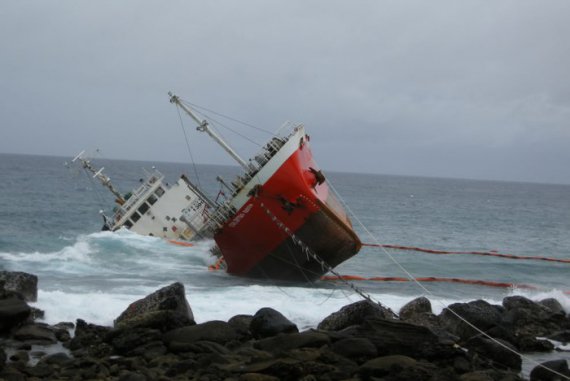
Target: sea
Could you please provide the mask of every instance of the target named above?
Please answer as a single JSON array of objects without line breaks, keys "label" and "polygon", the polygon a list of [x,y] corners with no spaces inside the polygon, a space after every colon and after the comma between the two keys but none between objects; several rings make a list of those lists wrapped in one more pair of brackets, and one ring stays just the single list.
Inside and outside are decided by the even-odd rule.
[{"label": "sea", "polygon": [[[345,283],[324,280],[311,283],[290,283],[238,277],[207,269],[216,259],[209,253],[214,241],[201,241],[190,247],[174,245],[160,238],[138,235],[126,230],[103,232],[100,211],[112,215],[113,195],[71,162],[72,157],[58,157],[0,154],[0,270],[29,272],[39,276],[38,300],[32,305],[45,311],[44,321],[51,324],[79,319],[108,327],[130,303],[174,282],[183,282],[196,321],[227,320],[236,314],[253,314],[262,307],[271,307],[281,312],[301,329],[314,328],[324,317],[348,304],[362,299]],[[364,243],[409,246],[448,251],[494,251],[514,255],[570,259],[570,185],[564,185],[348,173],[325,172],[326,179],[340,197],[350,215],[355,229]],[[553,297],[570,313],[570,264],[536,260],[520,260],[489,256],[461,255],[438,255],[412,251],[364,247],[358,254],[336,268],[337,273],[367,278],[380,277],[424,277],[453,278],[508,283],[514,287],[497,287],[449,282],[390,282],[367,280],[353,281],[354,286],[375,300],[397,312],[406,303],[421,295],[430,299],[435,314],[451,303],[483,299],[499,305],[505,296],[522,295],[535,300]],[[230,180],[238,171],[237,167],[178,163],[111,160],[95,156],[92,160],[95,166],[102,167],[118,189],[125,193],[137,187],[146,170],[157,168],[172,184],[184,172],[214,199],[220,188],[215,176]],[[515,285],[529,285],[534,288],[520,288]]]}]

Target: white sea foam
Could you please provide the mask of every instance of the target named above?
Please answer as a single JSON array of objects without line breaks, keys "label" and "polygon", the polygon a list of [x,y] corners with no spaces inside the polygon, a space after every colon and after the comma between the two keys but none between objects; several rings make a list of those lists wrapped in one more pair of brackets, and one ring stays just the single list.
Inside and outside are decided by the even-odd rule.
[{"label": "white sea foam", "polygon": [[63,249],[55,252],[49,252],[45,253],[39,252],[24,253],[22,252],[16,253],[0,252],[0,258],[1,258],[7,261],[20,262],[50,262],[55,260],[60,261],[69,261],[87,263],[91,261],[90,255],[93,251],[93,250],[89,243],[85,239],[80,239],[73,244],[74,245],[64,247]]}]

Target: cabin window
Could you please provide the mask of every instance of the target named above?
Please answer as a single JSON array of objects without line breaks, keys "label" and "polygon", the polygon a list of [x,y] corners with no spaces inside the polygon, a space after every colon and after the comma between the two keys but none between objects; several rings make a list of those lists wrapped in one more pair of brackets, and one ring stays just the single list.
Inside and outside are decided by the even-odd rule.
[{"label": "cabin window", "polygon": [[192,198],[188,195],[185,196],[185,197],[187,201],[190,201],[191,199]]},{"label": "cabin window", "polygon": [[157,197],[153,195],[150,195],[148,199],[147,198],[147,202],[151,205],[152,205],[157,201]]},{"label": "cabin window", "polygon": [[127,220],[124,224],[124,226],[128,229],[130,229],[133,225],[133,223],[129,220]]},{"label": "cabin window", "polygon": [[131,220],[136,223],[140,218],[140,215],[136,212],[134,212],[131,216]]},{"label": "cabin window", "polygon": [[161,197],[165,192],[163,188],[159,187],[158,187],[156,191],[155,192],[155,193],[157,197]]},{"label": "cabin window", "polygon": [[142,215],[143,215],[148,211],[149,207],[149,205],[145,203],[144,203],[138,208],[138,212]]},{"label": "cabin window", "polygon": [[164,218],[168,221],[170,221],[171,217],[170,219],[170,216],[167,216]]}]

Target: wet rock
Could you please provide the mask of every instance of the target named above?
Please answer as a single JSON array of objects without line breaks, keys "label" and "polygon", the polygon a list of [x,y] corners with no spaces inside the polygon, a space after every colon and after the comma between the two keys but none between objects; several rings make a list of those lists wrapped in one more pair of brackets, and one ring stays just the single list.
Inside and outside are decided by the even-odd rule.
[{"label": "wet rock", "polygon": [[397,319],[397,316],[388,308],[383,307],[367,301],[359,301],[343,307],[339,311],[335,312],[328,316],[318,325],[318,329],[325,330],[338,331],[353,325],[358,325],[371,318],[392,319]]},{"label": "wet rock", "polygon": [[272,353],[280,353],[299,348],[310,347],[318,348],[329,343],[330,340],[328,336],[322,333],[311,331],[307,331],[301,333],[281,334],[260,340],[254,343],[254,348]]},{"label": "wet rock", "polygon": [[539,366],[534,367],[530,373],[530,381],[557,381],[563,378],[556,373],[559,373],[567,377],[570,377],[570,371],[566,360],[560,359],[562,360],[554,360],[541,363]]},{"label": "wet rock", "polygon": [[431,378],[433,371],[436,368],[430,364],[421,363],[410,357],[399,355],[390,355],[376,358],[368,361],[359,368],[359,374],[366,379],[373,377],[383,377],[391,375],[393,379],[402,380],[427,380]]},{"label": "wet rock", "polygon": [[522,352],[551,352],[554,348],[554,344],[547,340],[543,339],[539,339],[535,337],[531,336],[524,336],[526,337],[521,337],[516,340],[516,345],[517,343],[518,349]]},{"label": "wet rock", "polygon": [[4,369],[6,361],[7,361],[7,357],[6,353],[3,348],[0,347],[0,371],[2,371]]},{"label": "wet rock", "polygon": [[26,381],[27,379],[26,375],[22,373],[18,370],[13,367],[7,367],[1,372],[0,373],[0,379],[2,379],[6,381]]},{"label": "wet rock", "polygon": [[70,363],[74,360],[67,354],[62,352],[57,352],[59,353],[54,353],[46,356],[41,360],[44,362],[51,365],[55,365],[62,366]]},{"label": "wet rock", "polygon": [[365,338],[345,338],[347,339],[342,339],[336,342],[331,346],[331,350],[336,353],[340,355],[351,359],[355,359],[372,358],[377,356],[377,351],[376,347],[369,339]]},{"label": "wet rock", "polygon": [[452,357],[458,350],[454,348],[453,343],[444,338],[437,335],[428,328],[394,320],[375,319],[371,319],[364,322],[361,326],[347,329],[353,337],[367,338],[375,345],[379,355],[403,355],[418,358],[433,359]]},{"label": "wet rock", "polygon": [[28,324],[21,327],[15,331],[12,335],[14,339],[21,341],[27,341],[32,342],[38,344],[55,344],[57,341],[56,335],[50,327],[45,324]]},{"label": "wet rock", "polygon": [[142,355],[142,348],[148,343],[161,340],[161,334],[159,330],[139,327],[137,328],[125,328],[109,331],[105,338],[105,342],[109,343],[114,348],[116,352],[122,355]]},{"label": "wet rock", "polygon": [[46,379],[49,376],[54,372],[54,370],[52,366],[48,364],[39,362],[36,366],[30,367],[26,367],[21,369],[21,371],[29,376],[33,377],[37,377],[42,379]]},{"label": "wet rock", "polygon": [[479,333],[476,329],[467,324],[461,319],[457,315],[464,319],[476,327],[483,331],[487,331],[494,327],[500,326],[502,321],[502,309],[498,306],[494,306],[483,300],[477,300],[467,303],[456,303],[449,306],[443,310],[439,317],[442,326],[449,330],[453,334],[459,336],[461,339],[466,340]]},{"label": "wet rock", "polygon": [[484,337],[473,337],[465,343],[465,347],[470,351],[474,352],[480,355],[481,357],[492,361],[492,366],[501,369],[510,369],[519,371],[521,370],[522,360],[520,356],[516,353],[516,348],[509,343],[499,339],[491,340]]},{"label": "wet rock", "polygon": [[279,312],[271,308],[263,308],[258,310],[251,321],[250,326],[250,330],[254,338],[263,338],[273,336],[282,333],[289,333],[298,332],[298,327]]},{"label": "wet rock", "polygon": [[200,341],[212,341],[220,344],[224,344],[240,338],[240,336],[231,325],[222,321],[211,321],[205,323],[179,328],[168,332],[163,335],[163,340],[167,343],[194,343]]},{"label": "wet rock", "polygon": [[536,303],[529,299],[521,296],[504,297],[503,304],[506,310],[503,319],[504,323],[510,327],[516,336],[546,336],[554,332],[570,328],[570,321],[563,315],[553,312],[550,308],[538,303]]},{"label": "wet rock", "polygon": [[554,298],[548,298],[540,301],[539,304],[543,305],[549,309],[555,314],[559,315],[566,316],[566,313],[559,301]]},{"label": "wet rock", "polygon": [[33,302],[37,301],[37,289],[38,279],[35,275],[23,272],[18,272],[0,271],[0,281],[4,285],[3,289],[7,291],[12,291],[17,293],[23,297],[25,301]]},{"label": "wet rock", "polygon": [[280,379],[276,377],[268,375],[257,373],[244,373],[246,374],[242,374],[239,378],[238,381],[279,381]]},{"label": "wet rock", "polygon": [[24,300],[13,297],[0,300],[0,333],[5,333],[17,326],[23,324],[27,320],[31,313],[31,309]]},{"label": "wet rock", "polygon": [[553,340],[566,344],[570,342],[570,330],[563,330],[565,331],[561,331],[555,332],[546,337],[549,338],[547,339]]},{"label": "wet rock", "polygon": [[550,308],[543,305],[535,302],[523,296],[512,296],[504,298],[502,303],[504,307],[507,311],[518,309],[524,309],[529,311],[538,319],[547,319],[552,316],[553,312]]},{"label": "wet rock", "polygon": [[195,324],[192,311],[186,299],[184,286],[181,283],[177,282],[160,289],[144,298],[134,302],[115,320],[115,328],[136,327],[146,327],[159,329],[163,332],[188,325]]},{"label": "wet rock", "polygon": [[70,341],[65,344],[66,347],[73,351],[74,356],[79,357],[79,356],[90,355],[101,357],[110,353],[111,349],[109,345],[105,343],[105,338],[111,330],[111,328],[88,323],[80,319],[79,318],[76,322],[75,336]]},{"label": "wet rock", "polygon": [[252,336],[250,329],[250,324],[253,319],[253,315],[236,315],[229,319],[228,322],[237,332],[245,338],[251,338]]},{"label": "wet rock", "polygon": [[400,319],[405,320],[409,319],[415,315],[425,313],[432,313],[431,302],[427,298],[422,296],[415,299],[411,301],[406,304],[401,308],[399,313]]}]

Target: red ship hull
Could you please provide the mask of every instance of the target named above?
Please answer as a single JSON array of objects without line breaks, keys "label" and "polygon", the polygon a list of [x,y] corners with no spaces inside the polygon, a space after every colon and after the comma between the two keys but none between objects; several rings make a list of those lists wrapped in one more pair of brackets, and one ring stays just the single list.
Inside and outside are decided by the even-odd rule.
[{"label": "red ship hull", "polygon": [[[323,178],[312,156],[307,137],[303,134],[301,138],[282,148],[285,152],[273,163],[274,169],[267,169],[266,181],[252,181],[256,186],[254,196],[249,196],[239,208],[236,214],[230,219],[215,233],[214,238],[226,262],[228,272],[236,275],[260,278],[299,281],[308,281],[318,279],[328,271],[312,257],[303,252],[302,247],[294,242],[290,234],[292,233],[332,268],[356,254],[361,246],[361,242],[353,230],[350,220]],[[272,216],[285,226],[287,230],[271,218]]]}]

